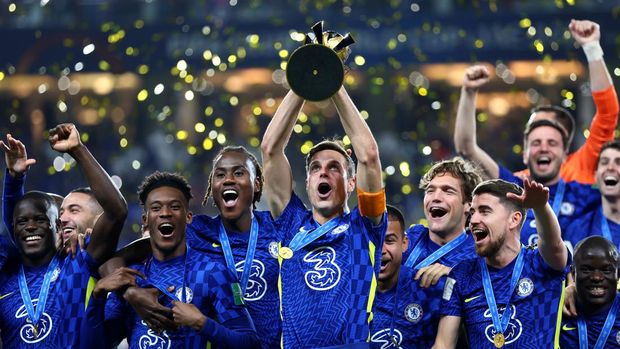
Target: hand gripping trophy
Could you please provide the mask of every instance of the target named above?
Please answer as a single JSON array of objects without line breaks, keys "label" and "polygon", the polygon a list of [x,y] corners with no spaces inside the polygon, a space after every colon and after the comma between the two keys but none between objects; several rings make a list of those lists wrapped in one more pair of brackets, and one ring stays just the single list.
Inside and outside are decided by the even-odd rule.
[{"label": "hand gripping trophy", "polygon": [[321,101],[329,98],[337,92],[343,83],[345,69],[343,64],[351,52],[349,46],[355,42],[349,33],[342,35],[333,31],[323,31],[323,20],[312,26],[312,32],[307,34],[304,45],[295,50],[288,61],[286,74],[287,80],[292,90],[299,96],[310,101]]}]

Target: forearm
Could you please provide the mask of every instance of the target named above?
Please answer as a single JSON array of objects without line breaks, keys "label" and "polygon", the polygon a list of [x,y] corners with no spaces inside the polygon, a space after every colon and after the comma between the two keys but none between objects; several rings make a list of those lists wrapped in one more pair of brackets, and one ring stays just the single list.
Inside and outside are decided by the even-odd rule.
[{"label": "forearm", "polygon": [[208,339],[213,344],[217,347],[226,348],[260,348],[260,343],[258,336],[249,319],[237,318],[238,319],[233,319],[220,324],[212,319],[206,319],[200,331],[201,336]]},{"label": "forearm", "polygon": [[261,150],[263,157],[272,155],[278,153],[283,153],[292,133],[293,128],[297,120],[298,115],[304,104],[305,100],[297,95],[291,90],[286,95],[277,109],[264,134],[261,144]]},{"label": "forearm", "polygon": [[357,186],[361,189],[368,192],[377,192],[382,188],[381,173],[381,167],[378,148],[376,141],[370,129],[361,116],[357,108],[343,86],[339,91],[332,98],[339,115],[341,122],[346,133],[350,139],[357,161],[358,170],[357,173]]},{"label": "forearm", "polygon": [[[596,59],[588,62],[588,66],[590,78],[591,90],[594,91],[600,91],[612,86],[613,82],[611,77],[606,66],[604,59],[601,57],[600,59]],[[598,42],[595,43],[598,44]]]},{"label": "forearm", "polygon": [[477,90],[462,87],[456,116],[454,135],[453,139],[455,148],[458,153],[467,158],[471,157],[477,144],[476,133],[475,107],[477,95]]},{"label": "forearm", "polygon": [[24,186],[26,175],[14,177],[10,175],[8,170],[5,170],[5,173],[3,187],[3,221],[11,238],[13,234],[13,221],[12,223],[14,209],[17,202],[24,194]]},{"label": "forearm", "polygon": [[105,170],[101,166],[87,148],[88,147],[81,145],[68,153],[75,159],[91,188],[96,199],[105,211],[120,220],[124,220],[127,215],[127,204],[123,196],[113,183],[111,179]]},{"label": "forearm", "polygon": [[269,209],[273,217],[277,218],[289,202],[292,189],[292,174],[289,162],[285,155],[284,150],[289,140],[298,115],[304,105],[304,100],[300,97],[289,91],[281,103],[266,130],[261,143],[261,151],[263,166],[263,175],[265,179],[263,191],[266,198]]},{"label": "forearm", "polygon": [[567,249],[562,239],[560,226],[556,217],[550,205],[548,203],[543,207],[533,209],[536,222],[537,231],[539,236],[538,244],[541,255],[544,261],[552,268],[559,271],[564,269],[566,267],[567,259]]}]

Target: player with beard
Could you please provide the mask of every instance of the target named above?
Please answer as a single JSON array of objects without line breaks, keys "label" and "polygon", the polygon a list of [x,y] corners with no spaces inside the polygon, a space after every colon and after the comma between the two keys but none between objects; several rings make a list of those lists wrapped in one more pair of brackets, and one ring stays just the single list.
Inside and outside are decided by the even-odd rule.
[{"label": "player with beard", "polygon": [[[323,141],[315,145],[306,156],[306,189],[312,210],[308,210],[293,191],[293,180],[290,166],[284,151],[304,101],[291,91],[285,97],[265,132],[261,147],[265,176],[265,188],[271,213],[284,236],[279,250],[281,311],[284,348],[320,347],[348,345],[366,347],[369,336],[369,318],[380,264],[382,240],[386,229],[385,214],[385,196],[382,184],[380,160],[377,144],[370,130],[343,86],[331,99],[337,110],[344,129],[350,140],[357,158],[357,173],[351,156],[338,141]],[[350,211],[346,202],[357,184],[358,207]]]},{"label": "player with beard", "polygon": [[[91,231],[99,215],[103,214],[103,209],[96,199],[90,188],[85,187],[72,190],[65,198],[56,194],[47,193],[55,199],[59,210],[60,237],[59,245],[65,246],[73,234],[81,234],[82,239]],[[3,216],[5,225],[9,232],[12,236],[12,214],[11,210],[15,202],[23,196],[26,177],[26,173],[30,166],[37,162],[33,159],[28,159],[26,149],[21,141],[7,134],[7,142],[0,141],[0,147],[4,151],[7,168],[5,175],[4,184],[3,200],[7,203],[4,207],[7,211]]]},{"label": "player with beard", "polygon": [[[406,233],[410,247],[405,254],[402,267],[397,266],[395,258],[399,263],[403,256],[398,256],[395,249],[388,249],[389,253],[383,253],[378,291],[376,295],[373,325],[373,340],[386,340],[385,334],[391,331],[399,345],[404,347],[431,348],[435,339],[440,316],[437,310],[441,304],[441,296],[446,278],[451,268],[462,260],[475,257],[473,238],[464,231],[471,203],[471,193],[481,179],[478,169],[461,158],[457,157],[450,160],[444,160],[433,165],[420,181],[420,188],[425,192],[423,204],[425,216],[429,226],[415,225],[409,228]],[[388,222],[388,232],[384,241],[384,251],[394,237],[389,232],[394,224],[389,217]],[[399,268],[402,276],[398,277]]]},{"label": "player with beard", "polygon": [[[575,42],[582,47],[588,61],[588,65],[592,95],[597,111],[592,120],[590,127],[590,134],[583,145],[575,153],[569,154],[559,169],[561,178],[567,182],[576,181],[586,184],[592,184],[595,180],[593,174],[596,168],[596,161],[602,144],[613,139],[617,121],[619,109],[618,100],[611,77],[606,67],[599,41],[601,35],[599,25],[591,21],[585,20],[572,20],[568,27]],[[459,126],[466,127],[474,123],[476,98],[478,89],[489,81],[490,75],[485,66],[472,66],[466,70],[459,106],[458,117],[464,122]],[[572,143],[575,130],[575,121],[570,112],[562,107],[546,105],[537,107],[533,109],[528,123],[543,119],[549,119],[557,121],[565,130],[568,137],[568,145]],[[476,151],[469,132],[455,132],[455,144],[458,151],[466,155],[476,156]],[[519,177],[527,177],[531,171],[527,169],[518,173]],[[484,158],[475,158],[484,165],[490,159]]]},{"label": "player with beard", "polygon": [[[459,326],[463,320],[471,348],[488,348],[493,345],[498,348],[557,348],[557,341],[565,277],[570,263],[570,255],[561,238],[560,227],[548,201],[548,189],[538,183],[525,180],[525,190],[511,183],[498,179],[483,182],[474,189],[471,209],[470,227],[475,243],[477,258],[462,261],[452,269],[445,285],[441,310],[442,315],[434,348],[455,348]],[[537,219],[540,236],[538,248],[521,246],[519,235],[525,213],[531,207]]]},{"label": "player with beard", "polygon": [[[82,348],[89,348],[113,345],[126,336],[130,347],[187,348],[204,348],[210,345],[219,348],[260,348],[257,335],[245,306],[237,278],[222,264],[214,261],[205,254],[191,248],[186,242],[186,227],[192,220],[192,214],[189,208],[191,189],[185,178],[176,174],[156,172],[145,178],[137,193],[144,210],[142,218],[145,229],[149,230],[152,255],[142,264],[120,268],[98,281],[93,291],[93,301],[88,310],[88,322],[83,325],[81,334],[90,341],[82,344]],[[172,308],[172,316],[177,329],[170,331],[156,332],[149,328],[145,323],[118,294],[113,293],[106,299],[108,292],[122,291],[129,286],[154,287],[163,293],[160,301]]]},{"label": "player with beard", "polygon": [[560,340],[561,348],[590,348],[589,343],[593,344],[592,348],[620,348],[620,319],[617,315],[620,304],[620,297],[617,297],[618,271],[619,258],[617,249],[611,241],[599,236],[591,236],[578,243],[575,250],[574,260],[571,273],[576,281],[577,307],[579,311],[579,318],[564,318]]},{"label": "player with beard", "polygon": [[[58,210],[51,196],[40,192],[28,192],[15,203],[4,202],[4,212],[13,212],[13,237],[20,254],[20,261],[3,272],[0,281],[0,324],[4,346],[12,348],[29,347],[33,345],[54,348],[76,347],[79,342],[79,328],[87,301],[87,290],[89,278],[96,273],[98,264],[106,259],[114,252],[127,212],[125,201],[104,170],[80,140],[79,133],[73,124],[62,124],[51,130],[49,139],[52,149],[72,156],[84,174],[103,210],[102,214],[93,227],[91,242],[85,250],[78,253],[74,258],[60,256],[56,246]],[[8,209],[6,205],[16,205]]]},{"label": "player with beard", "polygon": [[[526,127],[524,142],[523,161],[528,167],[530,178],[539,182],[550,188],[550,199],[563,231],[567,228],[572,221],[597,204],[599,197],[595,190],[572,183],[575,180],[592,183],[598,155],[603,143],[613,139],[613,133],[617,124],[618,102],[612,82],[602,57],[602,50],[599,44],[600,33],[599,26],[594,22],[572,20],[568,28],[576,42],[582,45],[588,59],[592,92],[597,108],[597,113],[591,125],[591,133],[583,147],[574,154],[567,154],[574,127],[574,121],[569,112],[559,107],[548,107],[536,108]],[[491,178],[501,178],[521,185],[522,181],[508,170],[498,165],[476,142],[475,101],[478,88],[488,82],[489,72],[483,66],[474,66],[467,69],[464,80],[455,128],[454,140],[457,151],[465,157],[478,163]],[[523,243],[530,244],[536,242],[536,223],[529,213],[521,235]],[[559,135],[548,127],[541,128],[543,121],[554,122],[552,127],[558,129]]]}]

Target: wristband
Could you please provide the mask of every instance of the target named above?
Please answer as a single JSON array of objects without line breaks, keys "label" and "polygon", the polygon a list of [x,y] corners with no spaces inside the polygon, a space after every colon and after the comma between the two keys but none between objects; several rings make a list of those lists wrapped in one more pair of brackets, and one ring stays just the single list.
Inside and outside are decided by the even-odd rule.
[{"label": "wristband", "polygon": [[594,42],[589,42],[583,45],[582,48],[586,56],[588,62],[592,62],[594,61],[601,60],[603,57],[603,51],[600,45],[599,41],[592,41]]}]

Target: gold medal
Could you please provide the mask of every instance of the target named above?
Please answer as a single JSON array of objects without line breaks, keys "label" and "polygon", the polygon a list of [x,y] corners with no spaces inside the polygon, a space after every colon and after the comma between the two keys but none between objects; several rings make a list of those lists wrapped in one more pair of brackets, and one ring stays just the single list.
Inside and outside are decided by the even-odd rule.
[{"label": "gold medal", "polygon": [[33,325],[33,330],[32,330],[34,338],[37,338],[39,334],[38,331],[38,327],[37,325]]},{"label": "gold medal", "polygon": [[279,256],[284,259],[288,259],[292,258],[293,254],[293,250],[288,247],[280,247],[279,252]]},{"label": "gold medal", "polygon": [[504,346],[505,342],[505,338],[503,334],[504,333],[496,333],[494,336],[494,344],[496,348],[501,348]]}]

